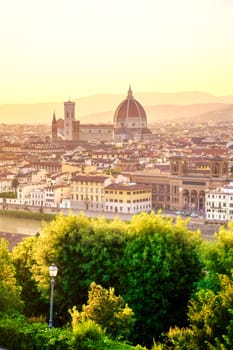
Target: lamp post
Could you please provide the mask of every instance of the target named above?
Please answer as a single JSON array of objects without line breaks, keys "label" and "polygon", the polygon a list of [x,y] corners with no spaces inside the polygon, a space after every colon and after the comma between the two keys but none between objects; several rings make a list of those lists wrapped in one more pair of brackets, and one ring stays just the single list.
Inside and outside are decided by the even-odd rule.
[{"label": "lamp post", "polygon": [[57,275],[58,270],[57,266],[53,263],[52,264],[49,268],[49,275],[51,278],[51,287],[50,304],[50,311],[49,326],[50,330],[53,326],[53,300],[54,290],[55,278]]}]

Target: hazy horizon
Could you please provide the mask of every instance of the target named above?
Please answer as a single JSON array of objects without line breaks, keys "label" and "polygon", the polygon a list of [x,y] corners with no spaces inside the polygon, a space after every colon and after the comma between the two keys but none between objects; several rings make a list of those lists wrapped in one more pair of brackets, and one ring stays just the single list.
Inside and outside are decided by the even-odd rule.
[{"label": "hazy horizon", "polygon": [[[29,101],[25,101],[13,102],[1,103],[0,101],[0,105],[21,105],[40,104],[63,103],[68,100],[75,101],[101,96],[118,96],[124,99],[127,95],[127,89],[126,87],[125,92],[126,93],[118,92],[112,92],[110,93],[102,91],[87,95],[78,96],[72,95],[74,96],[64,96],[64,98],[47,100]],[[212,97],[217,98],[232,97],[233,95],[233,90],[232,88],[232,93],[226,94],[215,94],[209,91],[194,90],[178,91],[136,91],[136,93],[133,89],[133,94],[136,99],[138,99],[138,96],[143,95],[165,95],[163,96],[169,95],[192,94],[199,94],[208,95]]]},{"label": "hazy horizon", "polygon": [[[138,93],[133,91],[134,97],[142,104],[145,109],[149,123],[158,121],[186,119],[196,117],[212,111],[218,111],[231,108],[233,104],[233,95],[223,96],[218,97],[209,93],[201,92],[159,93]],[[62,100],[64,101],[60,101],[17,104],[0,104],[0,123],[12,124],[16,123],[27,124],[33,124],[38,122],[47,124],[51,124],[53,113],[55,113],[57,119],[64,118],[64,103],[67,99]],[[82,123],[112,123],[115,110],[122,101],[126,98],[127,90],[124,94],[97,94],[72,100],[76,102],[75,113],[75,118]],[[228,119],[231,114],[227,111],[226,116],[220,116]]]}]

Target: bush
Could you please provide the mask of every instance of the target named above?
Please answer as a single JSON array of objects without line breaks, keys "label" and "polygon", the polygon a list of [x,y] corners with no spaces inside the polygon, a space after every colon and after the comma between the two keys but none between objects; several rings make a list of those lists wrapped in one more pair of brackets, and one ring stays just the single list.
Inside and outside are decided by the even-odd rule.
[{"label": "bush", "polygon": [[0,320],[0,333],[1,345],[7,347],[8,350],[55,350],[73,350],[77,349],[74,345],[74,339],[72,331],[68,329],[49,329],[47,324],[37,323],[28,323],[23,316],[17,316],[11,319],[6,317]]},{"label": "bush", "polygon": [[108,339],[101,327],[91,320],[83,322],[80,322],[78,328],[76,328],[74,332],[68,328],[55,328],[49,329],[47,323],[35,323],[37,322],[30,323],[21,315],[16,315],[10,318],[6,316],[6,317],[0,319],[0,346],[4,346],[9,350],[86,350],[134,350],[132,349],[143,350],[140,346],[135,348],[129,345],[116,342]]},{"label": "bush", "polygon": [[88,297],[87,305],[82,305],[82,312],[79,312],[75,306],[70,312],[72,319],[72,325],[73,329],[79,328],[79,322],[85,320],[91,320],[95,322],[99,325],[105,330],[107,335],[114,339],[127,339],[132,331],[133,327],[135,321],[133,316],[133,312],[124,301],[124,299],[120,296],[116,296],[114,288],[105,289],[100,285],[98,285],[94,282],[92,282],[88,293],[89,299]]},{"label": "bush", "polygon": [[12,199],[17,198],[17,195],[13,192],[1,192],[0,194],[0,198],[11,198]]},{"label": "bush", "polygon": [[103,349],[104,345],[104,332],[101,327],[101,326],[97,324],[93,321],[92,320],[89,320],[85,321],[80,321],[74,331],[75,344],[76,344],[78,350],[85,350],[87,349],[92,350]]}]

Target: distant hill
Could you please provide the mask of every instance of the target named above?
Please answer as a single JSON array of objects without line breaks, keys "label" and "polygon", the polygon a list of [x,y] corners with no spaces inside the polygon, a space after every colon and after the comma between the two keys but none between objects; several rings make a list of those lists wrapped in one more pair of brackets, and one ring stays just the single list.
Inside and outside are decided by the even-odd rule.
[{"label": "distant hill", "polygon": [[146,107],[146,111],[148,116],[148,122],[153,122],[165,120],[167,121],[178,120],[193,120],[194,117],[196,121],[200,116],[200,119],[205,120],[212,119],[212,114],[217,115],[219,111],[223,111],[229,108],[230,105],[221,103],[210,103],[206,104],[194,104],[182,106],[180,105],[164,105],[150,106]]},{"label": "distant hill", "polygon": [[[212,113],[230,108],[233,103],[233,96],[225,96],[217,97],[208,93],[202,92],[155,93],[140,93],[134,92],[135,98],[144,106],[147,113],[149,122],[154,122],[164,120],[191,118],[208,113],[208,118],[211,118]],[[0,123],[13,124],[13,123],[28,124],[50,124],[52,120],[52,116],[55,111],[57,118],[63,118],[64,114],[64,108],[63,101],[58,102],[27,104],[5,104],[0,105]],[[115,109],[125,97],[126,99],[127,91],[125,95],[119,94],[100,94],[84,97],[77,99],[73,99],[76,103],[76,119],[81,121],[81,123],[103,123],[112,122]]]},{"label": "distant hill", "polygon": [[233,104],[228,104],[230,105],[226,105],[226,108],[207,112],[195,117],[196,122],[197,121],[201,121],[206,120],[206,121],[211,120],[215,122],[224,121],[233,121]]}]

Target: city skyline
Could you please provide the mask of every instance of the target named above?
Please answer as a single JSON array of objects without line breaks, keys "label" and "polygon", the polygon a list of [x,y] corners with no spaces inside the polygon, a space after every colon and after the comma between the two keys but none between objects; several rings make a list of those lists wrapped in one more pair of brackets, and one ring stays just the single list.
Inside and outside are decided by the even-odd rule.
[{"label": "city skyline", "polygon": [[2,37],[0,104],[62,101],[70,96],[76,98],[102,93],[124,93],[128,85],[131,83],[135,92],[160,92],[205,91],[217,96],[233,94],[233,49],[230,44],[233,36],[233,27],[231,23],[233,11],[233,2],[228,0],[185,1],[181,0],[168,1],[138,0],[119,1],[103,0],[96,2],[92,0],[79,1],[69,0],[35,2],[27,0],[20,1],[11,0],[1,5],[0,26]]}]

